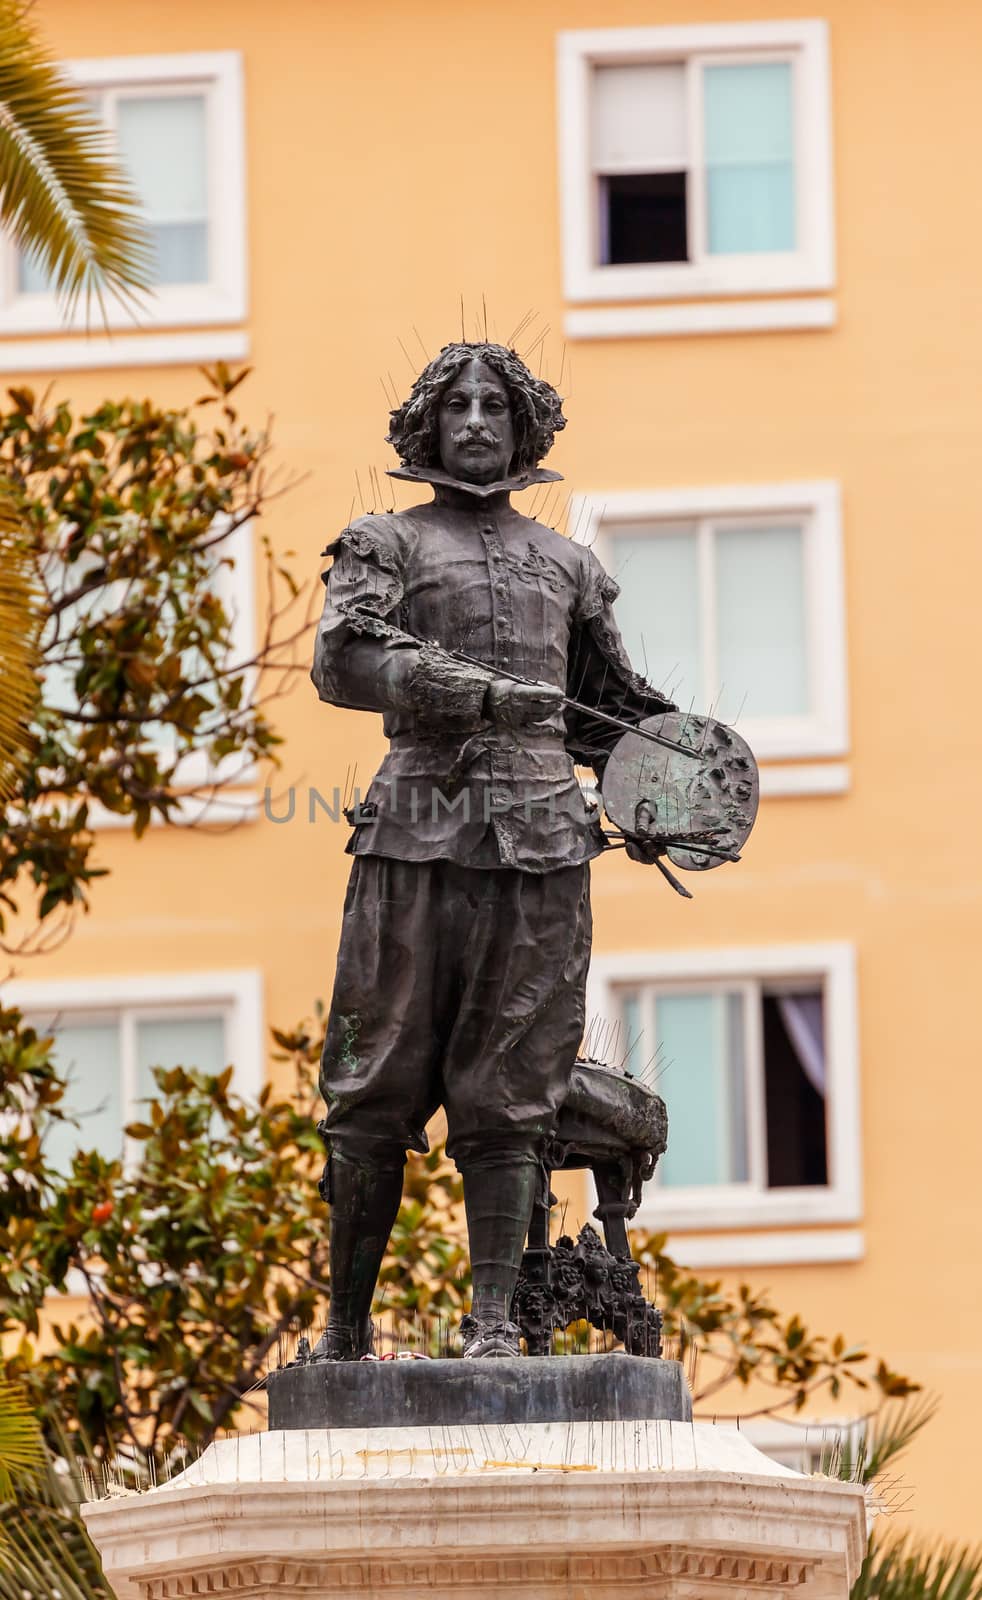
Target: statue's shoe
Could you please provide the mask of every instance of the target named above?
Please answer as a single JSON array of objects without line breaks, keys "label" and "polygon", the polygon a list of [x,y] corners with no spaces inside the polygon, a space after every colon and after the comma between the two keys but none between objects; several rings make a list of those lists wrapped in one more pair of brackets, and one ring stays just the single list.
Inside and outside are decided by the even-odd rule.
[{"label": "statue's shoe", "polygon": [[370,1322],[366,1328],[356,1329],[346,1325],[328,1326],[312,1351],[311,1359],[315,1361],[323,1360],[334,1361],[358,1360],[372,1353],[374,1340],[374,1328]]},{"label": "statue's shoe", "polygon": [[507,1321],[488,1321],[468,1314],[463,1317],[460,1327],[463,1344],[462,1356],[466,1359],[476,1359],[520,1356],[520,1330],[517,1324]]}]

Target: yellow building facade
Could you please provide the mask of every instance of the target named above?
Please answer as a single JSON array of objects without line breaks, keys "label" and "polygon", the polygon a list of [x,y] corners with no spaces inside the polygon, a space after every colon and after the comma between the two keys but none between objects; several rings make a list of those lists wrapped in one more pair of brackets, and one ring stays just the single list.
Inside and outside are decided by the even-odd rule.
[{"label": "yellow building facade", "polygon": [[[59,327],[43,288],[9,256],[0,267],[0,362],[11,381],[48,382],[80,405],[135,390],[181,404],[199,392],[198,365],[221,358],[256,368],[240,398],[254,420],[271,412],[279,462],[302,481],[272,507],[265,529],[295,572],[316,584],[324,546],[358,510],[380,504],[371,476],[396,463],[384,443],[389,402],[448,338],[510,337],[566,395],[569,424],[550,459],[566,483],[532,511],[593,546],[621,581],[620,620],[637,659],[689,700],[739,718],[762,764],[762,812],[742,864],[690,879],[691,903],[617,852],[595,864],[591,1014],[622,1059],[636,1038],[673,1118],[674,1150],[643,1220],[669,1229],[678,1260],[762,1285],[816,1327],[864,1341],[943,1400],[906,1462],[918,1529],[973,1536],[976,1498],[963,1464],[982,1420],[980,1218],[976,1178],[977,955],[982,878],[973,827],[982,760],[974,723],[982,340],[975,248],[982,220],[969,154],[982,16],[967,4],[856,7],[830,0],[818,15],[769,0],[652,5],[558,0],[486,7],[365,0],[359,7],[248,0],[88,6],[41,0],[38,21],[103,109],[144,183],[164,281],[147,322],[108,334]],[[241,798],[246,818],[236,829],[101,830],[92,909],[57,953],[20,966],[4,992],[38,1015],[58,1013],[118,1064],[120,1117],[174,1024],[197,1028],[196,1047],[237,1061],[246,1088],[267,1072],[266,1024],[289,1025],[329,995],[346,873],[345,830],[309,799],[367,782],[384,749],[378,720],[321,706],[302,671],[276,717],[287,743],[268,806],[259,779]],[[245,546],[236,578],[247,634],[258,605]]]}]

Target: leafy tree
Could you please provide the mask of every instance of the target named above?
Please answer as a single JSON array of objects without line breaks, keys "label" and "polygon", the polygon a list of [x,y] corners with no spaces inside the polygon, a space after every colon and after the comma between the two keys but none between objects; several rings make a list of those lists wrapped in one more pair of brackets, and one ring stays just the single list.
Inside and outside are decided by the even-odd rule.
[{"label": "leafy tree", "polygon": [[107,134],[82,93],[63,76],[42,42],[32,20],[33,7],[24,0],[0,0],[0,224],[17,245],[49,275],[68,313],[81,296],[87,303],[93,295],[101,304],[107,293],[132,304],[151,283],[151,251],[133,190],[120,169]]},{"label": "leafy tree", "polygon": [[[315,1185],[324,1155],[316,1130],[308,1035],[279,1036],[296,1044],[294,1092],[278,1098],[270,1085],[252,1106],[230,1090],[231,1068],[214,1077],[184,1067],[156,1073],[158,1094],[147,1106],[146,1119],[126,1130],[139,1153],[131,1166],[82,1150],[66,1174],[51,1170],[44,1147],[51,1129],[64,1119],[64,1088],[51,1061],[51,1040],[40,1038],[14,1010],[0,1011],[0,1258],[0,1338],[7,1350],[6,1373],[26,1385],[50,1429],[63,1417],[81,1449],[104,1460],[122,1450],[135,1460],[179,1461],[188,1441],[204,1445],[237,1416],[278,1354],[285,1358],[298,1330],[315,1326],[328,1297],[326,1212]],[[441,1155],[414,1160],[385,1272],[395,1306],[406,1311],[425,1273],[463,1256],[462,1244],[441,1234],[456,1180],[437,1170]],[[55,1326],[56,1349],[41,1357],[36,1344],[48,1292],[73,1283],[85,1285],[86,1314],[83,1322]],[[442,1291],[456,1304],[467,1285],[451,1289],[445,1280]],[[429,1303],[441,1303],[439,1284]]]},{"label": "leafy tree", "polygon": [[783,1317],[766,1294],[740,1283],[735,1295],[725,1290],[721,1280],[704,1280],[678,1266],[666,1252],[666,1234],[637,1232],[631,1238],[635,1257],[648,1271],[650,1289],[662,1312],[667,1339],[676,1341],[687,1364],[695,1404],[706,1413],[722,1414],[722,1400],[737,1387],[759,1386],[772,1392],[774,1399],[760,1408],[763,1415],[791,1406],[796,1411],[823,1392],[836,1400],[849,1387],[869,1392],[876,1402],[911,1395],[921,1387],[890,1367],[882,1358],[872,1365],[864,1345],[848,1343],[841,1334],[832,1338],[811,1332],[798,1315]]},{"label": "leafy tree", "polygon": [[[282,487],[269,472],[270,434],[241,422],[232,396],[242,379],[220,364],[207,374],[208,392],[193,406],[162,409],[149,400],[109,401],[77,417],[67,403],[48,405],[26,389],[10,390],[11,407],[0,413],[0,479],[15,502],[21,530],[10,535],[18,566],[38,596],[40,676],[44,686],[29,759],[18,773],[0,835],[0,941],[31,895],[34,918],[15,946],[20,952],[47,947],[63,937],[96,876],[89,810],[95,804],[129,819],[138,836],[155,815],[166,821],[193,802],[202,816],[219,786],[261,758],[274,756],[277,743],[267,709],[299,664],[293,649],[309,625],[299,588],[262,539],[267,589],[264,636],[250,660],[236,659],[232,610],[221,594],[221,575],[235,560],[228,543],[238,528],[259,517]],[[206,784],[189,785],[186,759],[196,751],[207,754],[217,774]]]}]

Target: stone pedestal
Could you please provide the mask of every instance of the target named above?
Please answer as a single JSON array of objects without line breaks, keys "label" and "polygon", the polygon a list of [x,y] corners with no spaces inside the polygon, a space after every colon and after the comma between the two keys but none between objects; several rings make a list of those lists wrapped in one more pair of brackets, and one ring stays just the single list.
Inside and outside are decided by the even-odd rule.
[{"label": "stone pedestal", "polygon": [[689,1422],[616,1421],[360,1429],[281,1430],[214,1443],[185,1473],[153,1491],[95,1502],[83,1512],[118,1600],[189,1600],[206,1596],[259,1600],[317,1600],[321,1596],[348,1595],[390,1600],[519,1600],[628,1600],[637,1597],[696,1600],[714,1591],[736,1600],[767,1596],[805,1600],[846,1600],[866,1548],[864,1491],[853,1485],[796,1474],[762,1456],[734,1429]]},{"label": "stone pedestal", "polygon": [[307,1362],[269,1373],[267,1380],[269,1429],[417,1426],[648,1420],[690,1421],[692,1403],[681,1362],[613,1354],[482,1360],[403,1360],[359,1363]]}]

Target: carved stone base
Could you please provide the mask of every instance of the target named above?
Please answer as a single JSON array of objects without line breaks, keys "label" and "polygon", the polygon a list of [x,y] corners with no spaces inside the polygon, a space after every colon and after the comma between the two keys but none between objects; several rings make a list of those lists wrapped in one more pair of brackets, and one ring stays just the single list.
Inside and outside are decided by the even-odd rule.
[{"label": "carved stone base", "polygon": [[391,1600],[472,1600],[524,1595],[540,1600],[619,1600],[656,1596],[671,1600],[702,1600],[713,1585],[735,1600],[792,1593],[804,1600],[845,1600],[861,1564],[866,1534],[863,1490],[853,1485],[795,1474],[761,1456],[736,1430],[689,1423],[600,1423],[275,1432],[222,1441],[173,1482],[143,1495],[128,1495],[91,1504],[83,1512],[118,1600],[302,1600],[322,1595],[383,1596]]}]

